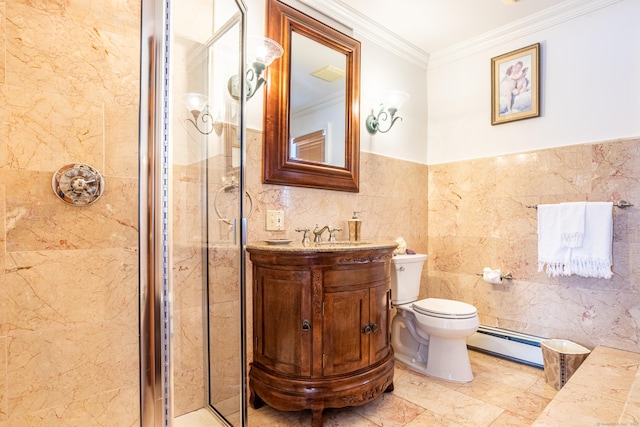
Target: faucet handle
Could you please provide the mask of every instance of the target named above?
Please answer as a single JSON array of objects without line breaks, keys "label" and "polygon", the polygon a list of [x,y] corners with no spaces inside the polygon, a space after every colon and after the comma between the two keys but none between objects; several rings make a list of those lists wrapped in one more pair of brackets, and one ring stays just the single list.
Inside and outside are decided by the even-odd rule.
[{"label": "faucet handle", "polygon": [[332,242],[336,241],[335,232],[338,231],[342,231],[342,228],[338,227],[331,227],[331,225],[328,229],[329,233],[329,241]]},{"label": "faucet handle", "polygon": [[295,231],[299,232],[303,232],[302,244],[304,245],[308,245],[310,243],[310,239],[308,235],[308,232],[311,230],[308,228],[296,228]]}]

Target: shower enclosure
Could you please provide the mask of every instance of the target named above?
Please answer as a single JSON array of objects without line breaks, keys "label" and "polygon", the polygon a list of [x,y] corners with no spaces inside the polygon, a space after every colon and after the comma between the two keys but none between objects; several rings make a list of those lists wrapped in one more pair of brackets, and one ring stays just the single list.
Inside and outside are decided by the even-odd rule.
[{"label": "shower enclosure", "polygon": [[[242,0],[217,0],[199,1],[142,0],[141,106],[140,113],[140,282],[141,426],[186,426],[209,417],[212,425],[244,425],[245,419],[244,258],[245,219],[252,209],[252,200],[244,194],[244,124],[245,74],[244,57],[246,8]],[[241,90],[239,100],[231,97],[227,85],[232,76],[238,76]]]}]

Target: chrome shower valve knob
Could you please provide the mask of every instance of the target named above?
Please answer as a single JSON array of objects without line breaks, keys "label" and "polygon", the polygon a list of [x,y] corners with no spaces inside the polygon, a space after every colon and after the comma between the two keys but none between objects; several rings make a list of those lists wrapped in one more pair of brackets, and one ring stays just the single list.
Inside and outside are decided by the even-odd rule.
[{"label": "chrome shower valve knob", "polygon": [[87,206],[95,202],[100,198],[104,191],[105,185],[104,179],[100,173],[94,167],[84,164],[76,163],[63,166],[54,173],[52,180],[52,187],[55,194],[64,202],[74,206]]}]

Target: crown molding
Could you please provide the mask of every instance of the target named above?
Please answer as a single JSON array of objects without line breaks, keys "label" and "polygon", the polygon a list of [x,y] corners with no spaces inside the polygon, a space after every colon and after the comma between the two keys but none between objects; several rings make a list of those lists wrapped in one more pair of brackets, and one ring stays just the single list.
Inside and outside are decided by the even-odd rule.
[{"label": "crown molding", "polygon": [[353,29],[354,33],[358,34],[377,44],[387,50],[405,59],[426,70],[429,62],[429,54],[409,42],[403,38],[385,28],[353,8],[338,0],[298,0],[301,2],[323,14],[327,15]]},{"label": "crown molding", "polygon": [[353,29],[354,33],[359,34],[389,51],[413,63],[423,69],[430,69],[438,67],[489,48],[503,44],[557,25],[619,2],[624,0],[565,0],[556,5],[534,14],[476,37],[430,54],[421,49],[339,0],[298,0],[310,7],[339,21]]},{"label": "crown molding", "polygon": [[429,69],[438,67],[489,48],[503,44],[557,25],[619,2],[623,0],[566,0],[556,5],[529,16],[476,37],[457,44],[450,47],[433,53],[430,58]]}]

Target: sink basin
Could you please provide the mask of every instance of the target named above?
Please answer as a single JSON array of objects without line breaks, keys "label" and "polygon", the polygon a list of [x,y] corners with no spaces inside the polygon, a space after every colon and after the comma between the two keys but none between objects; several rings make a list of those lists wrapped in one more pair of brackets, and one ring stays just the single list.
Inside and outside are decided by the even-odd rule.
[{"label": "sink basin", "polygon": [[315,243],[316,245],[323,246],[355,246],[368,245],[372,243],[368,241],[327,241],[325,242],[319,242]]}]

